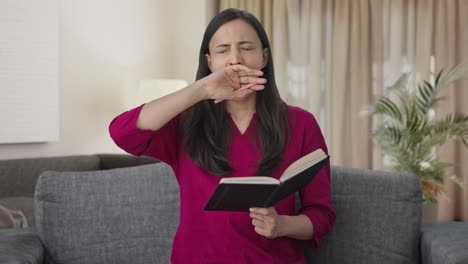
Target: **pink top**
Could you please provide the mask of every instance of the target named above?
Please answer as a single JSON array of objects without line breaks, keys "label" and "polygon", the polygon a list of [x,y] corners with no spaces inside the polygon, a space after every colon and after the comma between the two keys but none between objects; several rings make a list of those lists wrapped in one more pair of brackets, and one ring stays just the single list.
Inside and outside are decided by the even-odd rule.
[{"label": "pink top", "polygon": [[[136,127],[136,122],[142,107],[141,106],[124,113],[115,118],[110,125],[110,134],[117,145],[129,153],[139,156],[143,155],[153,157],[170,165],[173,169],[180,187],[180,223],[174,239],[171,259],[173,263],[305,263],[301,241],[284,237],[270,239],[256,234],[248,212],[225,212],[203,211],[204,206],[214,191],[221,177],[216,176],[197,166],[187,154],[183,153],[180,137],[177,132],[179,125],[179,117],[174,118],[157,131],[141,130]],[[300,213],[310,218],[314,228],[313,238],[305,244],[311,248],[318,247],[321,239],[331,228],[335,219],[335,213],[331,206],[330,167],[329,162],[310,183],[300,192],[302,203]],[[318,148],[327,149],[319,127],[313,115],[306,111],[296,107],[288,106],[288,119],[291,130],[291,139],[283,153],[283,160],[272,177],[279,178],[288,165],[304,155]],[[233,129],[233,136],[229,151],[231,165],[235,171],[227,177],[251,176],[258,168],[253,164],[260,160],[260,155],[250,139],[256,134],[257,117],[255,113],[245,133],[241,134],[230,116]],[[290,195],[274,207],[280,215],[294,215],[294,195]]]}]

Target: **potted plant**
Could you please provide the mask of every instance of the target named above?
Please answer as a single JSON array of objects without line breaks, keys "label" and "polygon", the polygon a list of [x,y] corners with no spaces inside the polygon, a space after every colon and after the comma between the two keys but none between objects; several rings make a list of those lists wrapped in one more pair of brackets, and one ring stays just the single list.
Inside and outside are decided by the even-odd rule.
[{"label": "potted plant", "polygon": [[[448,140],[460,140],[467,148],[468,130],[468,115],[463,113],[452,113],[442,118],[435,118],[435,107],[445,98],[437,96],[441,89],[449,84],[459,80],[468,79],[468,63],[450,69],[446,71],[442,70],[438,73],[433,84],[425,80],[414,85],[410,85],[410,73],[403,74],[395,84],[386,88],[384,94],[372,105],[367,107],[364,112],[368,115],[377,115],[382,117],[382,122],[373,132],[372,136],[374,141],[381,149],[384,154],[391,162],[390,169],[401,172],[410,172],[418,176],[422,187],[424,204],[436,203],[438,198],[444,194],[443,181],[447,177],[445,169],[454,165],[440,161],[435,152],[435,147],[444,145]],[[457,176],[449,177],[459,183]]]}]

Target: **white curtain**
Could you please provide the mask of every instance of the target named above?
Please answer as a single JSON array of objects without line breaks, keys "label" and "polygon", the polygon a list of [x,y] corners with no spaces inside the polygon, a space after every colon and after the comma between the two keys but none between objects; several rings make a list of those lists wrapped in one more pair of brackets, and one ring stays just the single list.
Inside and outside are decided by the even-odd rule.
[{"label": "white curtain", "polygon": [[288,99],[290,103],[303,107],[313,113],[319,121],[326,138],[333,164],[366,168],[371,166],[371,157],[372,149],[370,137],[370,118],[361,118],[359,113],[362,106],[370,103],[371,95],[371,72],[370,49],[371,45],[369,36],[372,31],[369,1],[343,1],[313,0],[307,1],[293,0],[288,2],[289,40],[288,85]]}]

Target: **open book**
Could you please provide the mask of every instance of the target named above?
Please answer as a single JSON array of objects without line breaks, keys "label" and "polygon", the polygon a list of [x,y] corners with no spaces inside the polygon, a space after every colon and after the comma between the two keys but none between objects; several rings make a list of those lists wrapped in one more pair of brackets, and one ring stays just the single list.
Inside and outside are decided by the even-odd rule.
[{"label": "open book", "polygon": [[271,177],[262,176],[240,177],[223,178],[215,190],[205,207],[205,210],[218,211],[243,211],[248,212],[250,207],[271,207],[288,196],[296,192],[301,188],[307,185],[316,175],[327,161],[329,157],[322,149],[318,149],[294,161],[284,172],[279,180]]}]

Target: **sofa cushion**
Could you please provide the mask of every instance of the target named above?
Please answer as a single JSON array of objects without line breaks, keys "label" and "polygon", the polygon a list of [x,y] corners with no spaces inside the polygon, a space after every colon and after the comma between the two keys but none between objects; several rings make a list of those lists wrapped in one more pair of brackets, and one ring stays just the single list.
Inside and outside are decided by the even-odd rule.
[{"label": "sofa cushion", "polygon": [[312,254],[313,263],[339,263],[343,264],[368,263],[390,264],[409,263],[419,263],[419,244],[421,220],[421,193],[418,179],[413,175],[379,171],[338,167],[332,167],[332,203],[336,213],[336,220],[332,231],[324,238],[319,249]]},{"label": "sofa cushion", "polygon": [[0,197],[5,197],[26,196],[32,197],[34,192],[35,184],[38,177],[44,170],[65,171],[86,171],[99,169],[100,161],[97,156],[71,156],[67,157],[57,157],[35,158],[4,160],[0,160]]},{"label": "sofa cushion", "polygon": [[35,212],[37,231],[47,250],[47,257],[57,263],[168,263],[170,257],[173,237],[178,224],[179,216],[179,195],[178,186],[171,168],[163,163],[91,172],[57,172],[47,171],[41,175],[36,186],[35,199]]},{"label": "sofa cushion", "polygon": [[43,263],[44,250],[40,240],[33,228],[16,228],[12,229],[0,229],[0,263],[17,264],[29,263],[33,264],[38,263],[36,264]]}]

